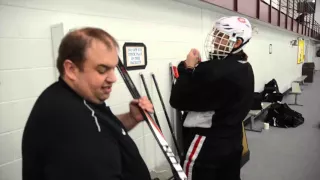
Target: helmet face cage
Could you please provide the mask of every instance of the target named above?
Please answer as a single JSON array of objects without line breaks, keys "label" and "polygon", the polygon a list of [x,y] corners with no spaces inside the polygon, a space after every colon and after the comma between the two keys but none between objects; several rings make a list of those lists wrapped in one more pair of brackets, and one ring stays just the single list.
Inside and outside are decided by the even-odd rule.
[{"label": "helmet face cage", "polygon": [[205,42],[205,50],[207,58],[208,59],[210,60],[215,59],[220,59],[228,55],[232,50],[235,43],[235,40],[234,40],[227,34],[221,31],[216,28],[214,28],[208,35]]}]

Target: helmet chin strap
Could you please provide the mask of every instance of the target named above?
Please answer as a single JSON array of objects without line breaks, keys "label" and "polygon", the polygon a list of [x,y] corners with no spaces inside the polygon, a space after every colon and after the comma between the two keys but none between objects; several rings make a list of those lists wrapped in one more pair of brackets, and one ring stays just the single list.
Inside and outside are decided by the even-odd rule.
[{"label": "helmet chin strap", "polygon": [[244,48],[240,47],[239,48],[233,49],[231,52],[231,54],[235,54],[239,52]]},{"label": "helmet chin strap", "polygon": [[219,56],[218,54],[210,53],[209,54],[209,60],[221,60],[228,56],[228,54],[222,55]]},{"label": "helmet chin strap", "polygon": [[[243,49],[244,45],[246,45],[250,40],[249,38],[247,41],[243,43],[237,48],[231,49],[233,50],[229,53],[234,54],[235,54],[239,52]],[[240,38],[240,39],[244,40],[241,38]]]}]

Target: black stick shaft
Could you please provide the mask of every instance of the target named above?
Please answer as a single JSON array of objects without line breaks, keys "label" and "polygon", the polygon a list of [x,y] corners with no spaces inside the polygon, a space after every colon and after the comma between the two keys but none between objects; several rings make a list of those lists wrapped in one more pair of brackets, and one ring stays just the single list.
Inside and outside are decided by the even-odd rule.
[{"label": "black stick shaft", "polygon": [[[169,163],[173,171],[173,173],[177,178],[177,180],[187,180],[187,177],[181,166],[178,161],[177,161],[175,156],[167,142],[164,138],[163,134],[159,128],[153,120],[149,113],[140,108],[140,110],[144,118],[157,142],[161,149],[164,154],[165,157]],[[120,58],[118,56],[118,63],[117,68],[124,81],[132,96],[136,99],[140,98],[140,95],[134,84]]]},{"label": "black stick shaft", "polygon": [[[152,104],[153,104],[149,91],[145,81],[144,75],[141,73],[140,72],[140,76],[143,83],[144,88],[146,92],[148,98]],[[155,108],[153,108],[154,110],[154,115],[153,113],[156,122],[160,129],[161,130],[160,124],[158,118],[156,114],[156,112]]]},{"label": "black stick shaft", "polygon": [[171,125],[169,117],[167,112],[166,109],[161,93],[157,82],[154,74],[152,72],[152,77],[158,93],[159,98],[161,102],[161,104],[163,108],[163,110],[165,114],[168,125],[173,139],[174,143],[176,147],[177,152],[179,156],[179,158],[181,158],[181,154],[182,155],[176,139],[175,136],[175,134]]}]

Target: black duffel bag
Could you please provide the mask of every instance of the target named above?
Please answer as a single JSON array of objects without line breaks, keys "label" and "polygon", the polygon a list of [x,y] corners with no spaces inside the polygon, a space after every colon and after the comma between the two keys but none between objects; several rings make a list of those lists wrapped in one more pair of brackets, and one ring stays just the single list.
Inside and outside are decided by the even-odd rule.
[{"label": "black duffel bag", "polygon": [[265,102],[270,102],[272,103],[277,102],[281,102],[283,98],[283,94],[281,93],[280,93],[277,81],[274,79],[273,79],[266,84],[265,83],[264,89],[262,93],[264,103]]},{"label": "black duffel bag", "polygon": [[266,84],[265,83],[264,89],[264,93],[272,93],[276,92],[279,93],[279,89],[277,81],[274,79],[273,79],[270,81]]},{"label": "black duffel bag", "polygon": [[285,103],[281,104],[282,103],[274,103],[270,108],[268,111],[268,116],[267,114],[266,122],[267,122],[272,126],[285,128],[296,127],[304,123],[304,118],[301,113],[297,112],[293,110]]},{"label": "black duffel bag", "polygon": [[272,102],[270,103],[281,102],[283,100],[283,96],[285,96],[281,93],[268,93],[266,94],[265,95],[263,101],[266,102]]}]

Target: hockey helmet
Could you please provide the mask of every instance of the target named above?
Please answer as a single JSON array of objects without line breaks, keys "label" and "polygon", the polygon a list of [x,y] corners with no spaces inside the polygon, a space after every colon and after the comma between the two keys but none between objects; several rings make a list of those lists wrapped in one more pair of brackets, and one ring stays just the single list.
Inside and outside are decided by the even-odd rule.
[{"label": "hockey helmet", "polygon": [[[236,16],[232,16],[230,17],[223,17],[217,20],[213,28],[207,36],[205,43],[205,50],[207,59],[222,59],[231,53],[237,53],[248,43],[252,36],[252,28],[250,23],[247,18]],[[242,43],[239,47],[235,48],[233,47],[238,39],[242,39]]]}]

